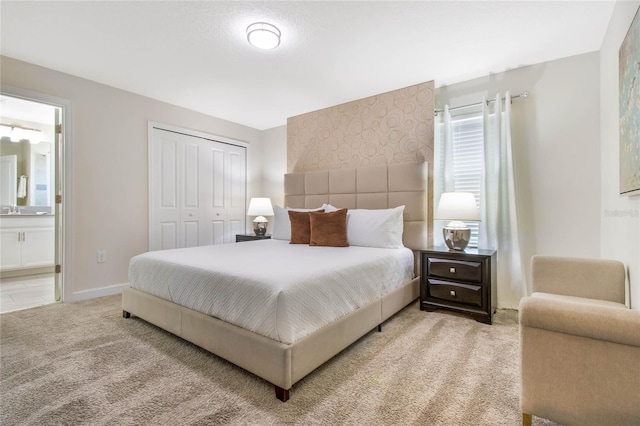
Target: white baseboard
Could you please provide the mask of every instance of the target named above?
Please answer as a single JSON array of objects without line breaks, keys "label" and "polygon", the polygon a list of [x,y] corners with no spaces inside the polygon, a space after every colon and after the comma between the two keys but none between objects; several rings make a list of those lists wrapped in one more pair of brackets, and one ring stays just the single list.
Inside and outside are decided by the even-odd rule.
[{"label": "white baseboard", "polygon": [[64,302],[76,302],[95,298],[100,297],[121,294],[124,287],[129,286],[128,281],[127,283],[117,284],[93,289],[77,291],[66,297],[65,296]]}]

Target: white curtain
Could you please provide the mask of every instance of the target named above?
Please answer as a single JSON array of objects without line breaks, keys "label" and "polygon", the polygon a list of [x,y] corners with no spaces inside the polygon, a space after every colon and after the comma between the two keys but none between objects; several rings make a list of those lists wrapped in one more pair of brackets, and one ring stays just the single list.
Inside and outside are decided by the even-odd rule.
[{"label": "white curtain", "polygon": [[[453,152],[452,129],[450,107],[446,104],[443,111],[439,113],[436,118],[435,129],[434,166],[434,214],[440,199],[442,192],[451,192],[455,190]],[[433,231],[434,246],[444,246],[444,241],[442,233],[442,229],[444,225],[444,221],[435,221]]]},{"label": "white curtain", "polygon": [[497,266],[498,308],[517,309],[521,297],[527,293],[520,248],[518,213],[516,197],[516,186],[513,163],[510,116],[511,116],[511,98],[509,92],[506,92],[504,102],[498,94],[492,105],[494,111],[490,111],[491,106],[484,100],[483,105],[484,141],[484,166],[481,190],[481,217],[479,237],[479,247],[497,249]]}]

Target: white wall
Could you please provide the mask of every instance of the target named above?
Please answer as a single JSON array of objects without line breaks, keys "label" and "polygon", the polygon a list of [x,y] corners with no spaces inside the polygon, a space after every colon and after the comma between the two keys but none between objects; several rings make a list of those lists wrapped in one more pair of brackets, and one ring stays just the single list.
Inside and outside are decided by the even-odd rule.
[{"label": "white wall", "polygon": [[618,52],[635,14],[640,5],[639,1],[620,1],[616,4],[600,53],[600,73],[601,109],[600,113],[601,131],[601,215],[601,257],[617,259],[627,264],[630,287],[630,302],[633,309],[640,310],[640,196],[628,197],[619,195],[619,119]]},{"label": "white wall", "polygon": [[[73,117],[73,164],[66,165],[74,172],[71,181],[71,216],[74,220],[66,230],[72,241],[73,257],[65,260],[64,268],[72,268],[72,279],[66,282],[72,300],[105,293],[104,288],[128,282],[128,264],[131,257],[148,250],[148,208],[147,127],[148,121],[168,124],[249,143],[248,153],[248,198],[261,191],[260,182],[261,176],[260,131],[80,78],[5,57],[1,57],[1,84],[64,99],[71,101]],[[107,250],[107,263],[97,264],[95,255],[98,250]]]},{"label": "white wall", "polygon": [[512,106],[512,125],[518,201],[522,229],[521,238],[527,277],[529,276],[529,258],[535,254],[596,257],[600,254],[600,210],[599,77],[599,54],[595,52],[540,64],[528,66],[449,86],[436,89],[436,105],[441,108],[445,103],[455,106],[478,102],[483,96],[494,98],[497,92],[503,94],[508,90],[513,95],[526,91],[530,93],[530,98],[514,100]]}]

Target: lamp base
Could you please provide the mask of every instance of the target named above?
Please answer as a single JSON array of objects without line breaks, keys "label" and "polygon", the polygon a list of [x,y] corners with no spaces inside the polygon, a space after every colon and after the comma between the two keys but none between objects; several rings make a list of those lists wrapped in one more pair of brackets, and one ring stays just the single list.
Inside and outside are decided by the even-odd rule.
[{"label": "lamp base", "polygon": [[259,236],[263,236],[266,234],[267,228],[267,222],[254,222],[254,231],[255,235]]},{"label": "lamp base", "polygon": [[449,228],[445,226],[443,229],[443,236],[445,243],[449,249],[453,250],[464,251],[468,244],[470,239],[471,229],[467,228],[459,229],[461,228]]}]

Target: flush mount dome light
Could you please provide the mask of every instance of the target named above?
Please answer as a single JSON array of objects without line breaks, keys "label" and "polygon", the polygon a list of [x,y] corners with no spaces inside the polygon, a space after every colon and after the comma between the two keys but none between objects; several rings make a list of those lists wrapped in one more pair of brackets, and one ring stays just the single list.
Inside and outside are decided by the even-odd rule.
[{"label": "flush mount dome light", "polygon": [[247,28],[247,39],[252,46],[262,49],[272,49],[278,46],[280,42],[281,33],[279,29],[273,25],[263,22],[259,22],[251,24]]}]

